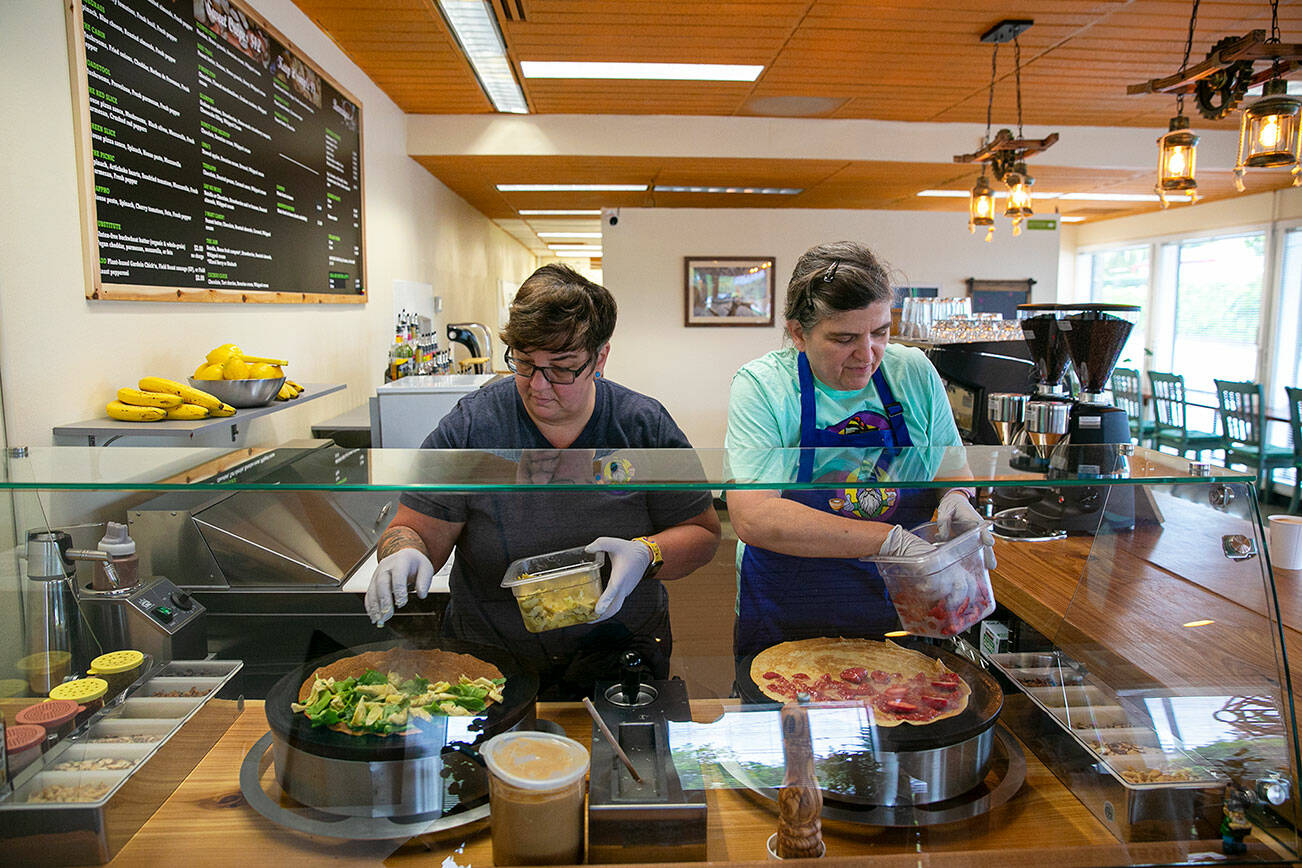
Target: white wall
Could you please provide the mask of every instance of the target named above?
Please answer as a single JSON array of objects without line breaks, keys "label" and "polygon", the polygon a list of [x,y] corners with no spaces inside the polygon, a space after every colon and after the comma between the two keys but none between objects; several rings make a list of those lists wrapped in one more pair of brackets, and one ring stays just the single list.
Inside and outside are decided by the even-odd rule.
[{"label": "white wall", "polygon": [[[1057,231],[1028,231],[1014,239],[1003,221],[991,244],[968,233],[963,213],[785,209],[622,209],[615,227],[603,220],[603,278],[619,304],[619,319],[607,372],[614,380],[661,400],[697,448],[722,447],[730,379],[740,365],[780,346],[786,283],[798,256],[817,243],[847,239],[864,241],[899,273],[900,285],[940,285],[942,295],[965,295],[965,279],[1036,279],[1033,301],[1055,300],[1060,251]],[[772,328],[684,327],[684,256],[773,256],[776,260],[775,324]]]},{"label": "white wall", "polygon": [[117,388],[150,373],[183,380],[211,346],[234,341],[250,352],[287,358],[295,381],[346,382],[348,390],[249,424],[245,444],[268,444],[306,436],[312,423],[363,403],[380,381],[393,326],[392,287],[395,279],[429,283],[444,300],[443,320],[496,321],[497,279],[518,282],[534,268],[532,254],[446,188],[406,154],[406,116],[289,0],[254,0],[257,11],[357,97],[363,105],[366,254],[369,301],[364,305],[241,305],[87,301],[84,293],[64,5],[53,0],[3,0],[0,4],[0,77],[5,83],[6,122],[0,132],[0,340],[0,371],[9,444],[50,444],[52,426],[98,417]]}]

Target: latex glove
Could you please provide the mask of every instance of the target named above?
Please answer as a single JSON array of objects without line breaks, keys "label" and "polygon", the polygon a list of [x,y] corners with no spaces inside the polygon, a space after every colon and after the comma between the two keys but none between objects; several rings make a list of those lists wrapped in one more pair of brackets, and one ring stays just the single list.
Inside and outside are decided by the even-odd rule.
[{"label": "latex glove", "polygon": [[399,550],[379,561],[365,596],[365,608],[372,621],[378,626],[382,626],[393,614],[395,609],[405,606],[408,601],[408,586],[414,576],[414,587],[418,597],[424,599],[428,594],[435,571],[429,558],[417,549],[408,547]]},{"label": "latex glove", "polygon": [[943,496],[937,510],[937,531],[941,537],[947,539],[975,526],[981,526],[981,543],[983,547],[983,558],[987,569],[995,569],[997,563],[993,549],[994,537],[989,522],[982,517],[972,505],[965,490],[957,489],[948,492]]},{"label": "latex glove", "polygon": [[603,621],[615,615],[642,578],[651,562],[651,551],[641,542],[612,537],[599,537],[586,547],[587,552],[605,551],[611,558],[611,574],[608,584],[595,606],[596,621]]},{"label": "latex glove", "polygon": [[894,557],[920,557],[928,554],[934,550],[934,546],[916,535],[906,530],[902,526],[896,525],[890,531],[880,547],[879,554]]}]

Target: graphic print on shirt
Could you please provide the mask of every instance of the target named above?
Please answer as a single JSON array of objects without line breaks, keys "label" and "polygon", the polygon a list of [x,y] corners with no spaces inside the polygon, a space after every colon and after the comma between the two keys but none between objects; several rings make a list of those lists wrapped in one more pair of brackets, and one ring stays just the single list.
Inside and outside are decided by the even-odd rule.
[{"label": "graphic print on shirt", "polygon": [[[898,489],[867,488],[847,488],[827,501],[832,512],[848,517],[873,520],[884,520],[894,513],[899,501],[900,493]],[[825,429],[834,434],[851,435],[876,430],[890,430],[889,420],[883,415],[871,410],[863,410]],[[844,482],[851,483],[870,477],[883,479],[885,474],[874,466],[865,466],[859,470],[844,474]]]}]

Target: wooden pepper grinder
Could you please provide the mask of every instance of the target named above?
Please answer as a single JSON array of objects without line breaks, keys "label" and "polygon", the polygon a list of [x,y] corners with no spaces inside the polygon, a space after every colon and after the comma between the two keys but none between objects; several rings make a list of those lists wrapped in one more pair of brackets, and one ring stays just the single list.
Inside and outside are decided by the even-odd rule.
[{"label": "wooden pepper grinder", "polygon": [[776,847],[777,854],[784,859],[821,857],[824,851],[821,829],[822,798],[816,777],[807,711],[799,705],[787,704],[780,711],[785,767],[784,781],[778,797],[779,817]]}]

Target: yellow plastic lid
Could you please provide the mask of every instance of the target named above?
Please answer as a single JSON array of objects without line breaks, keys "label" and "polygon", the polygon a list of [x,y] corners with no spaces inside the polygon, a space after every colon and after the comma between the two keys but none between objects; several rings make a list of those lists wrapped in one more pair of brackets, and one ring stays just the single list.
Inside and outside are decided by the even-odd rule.
[{"label": "yellow plastic lid", "polygon": [[35,653],[19,659],[16,664],[18,670],[26,672],[47,672],[66,665],[70,662],[71,656],[70,652],[62,650],[55,650],[51,651]]},{"label": "yellow plastic lid", "polygon": [[107,682],[100,678],[90,677],[62,683],[54,687],[49,694],[51,699],[62,699],[75,701],[82,705],[102,698],[106,694],[108,686]]},{"label": "yellow plastic lid", "polygon": [[123,673],[138,667],[144,660],[144,654],[137,650],[121,650],[103,654],[91,660],[90,674],[94,675],[115,674]]}]

